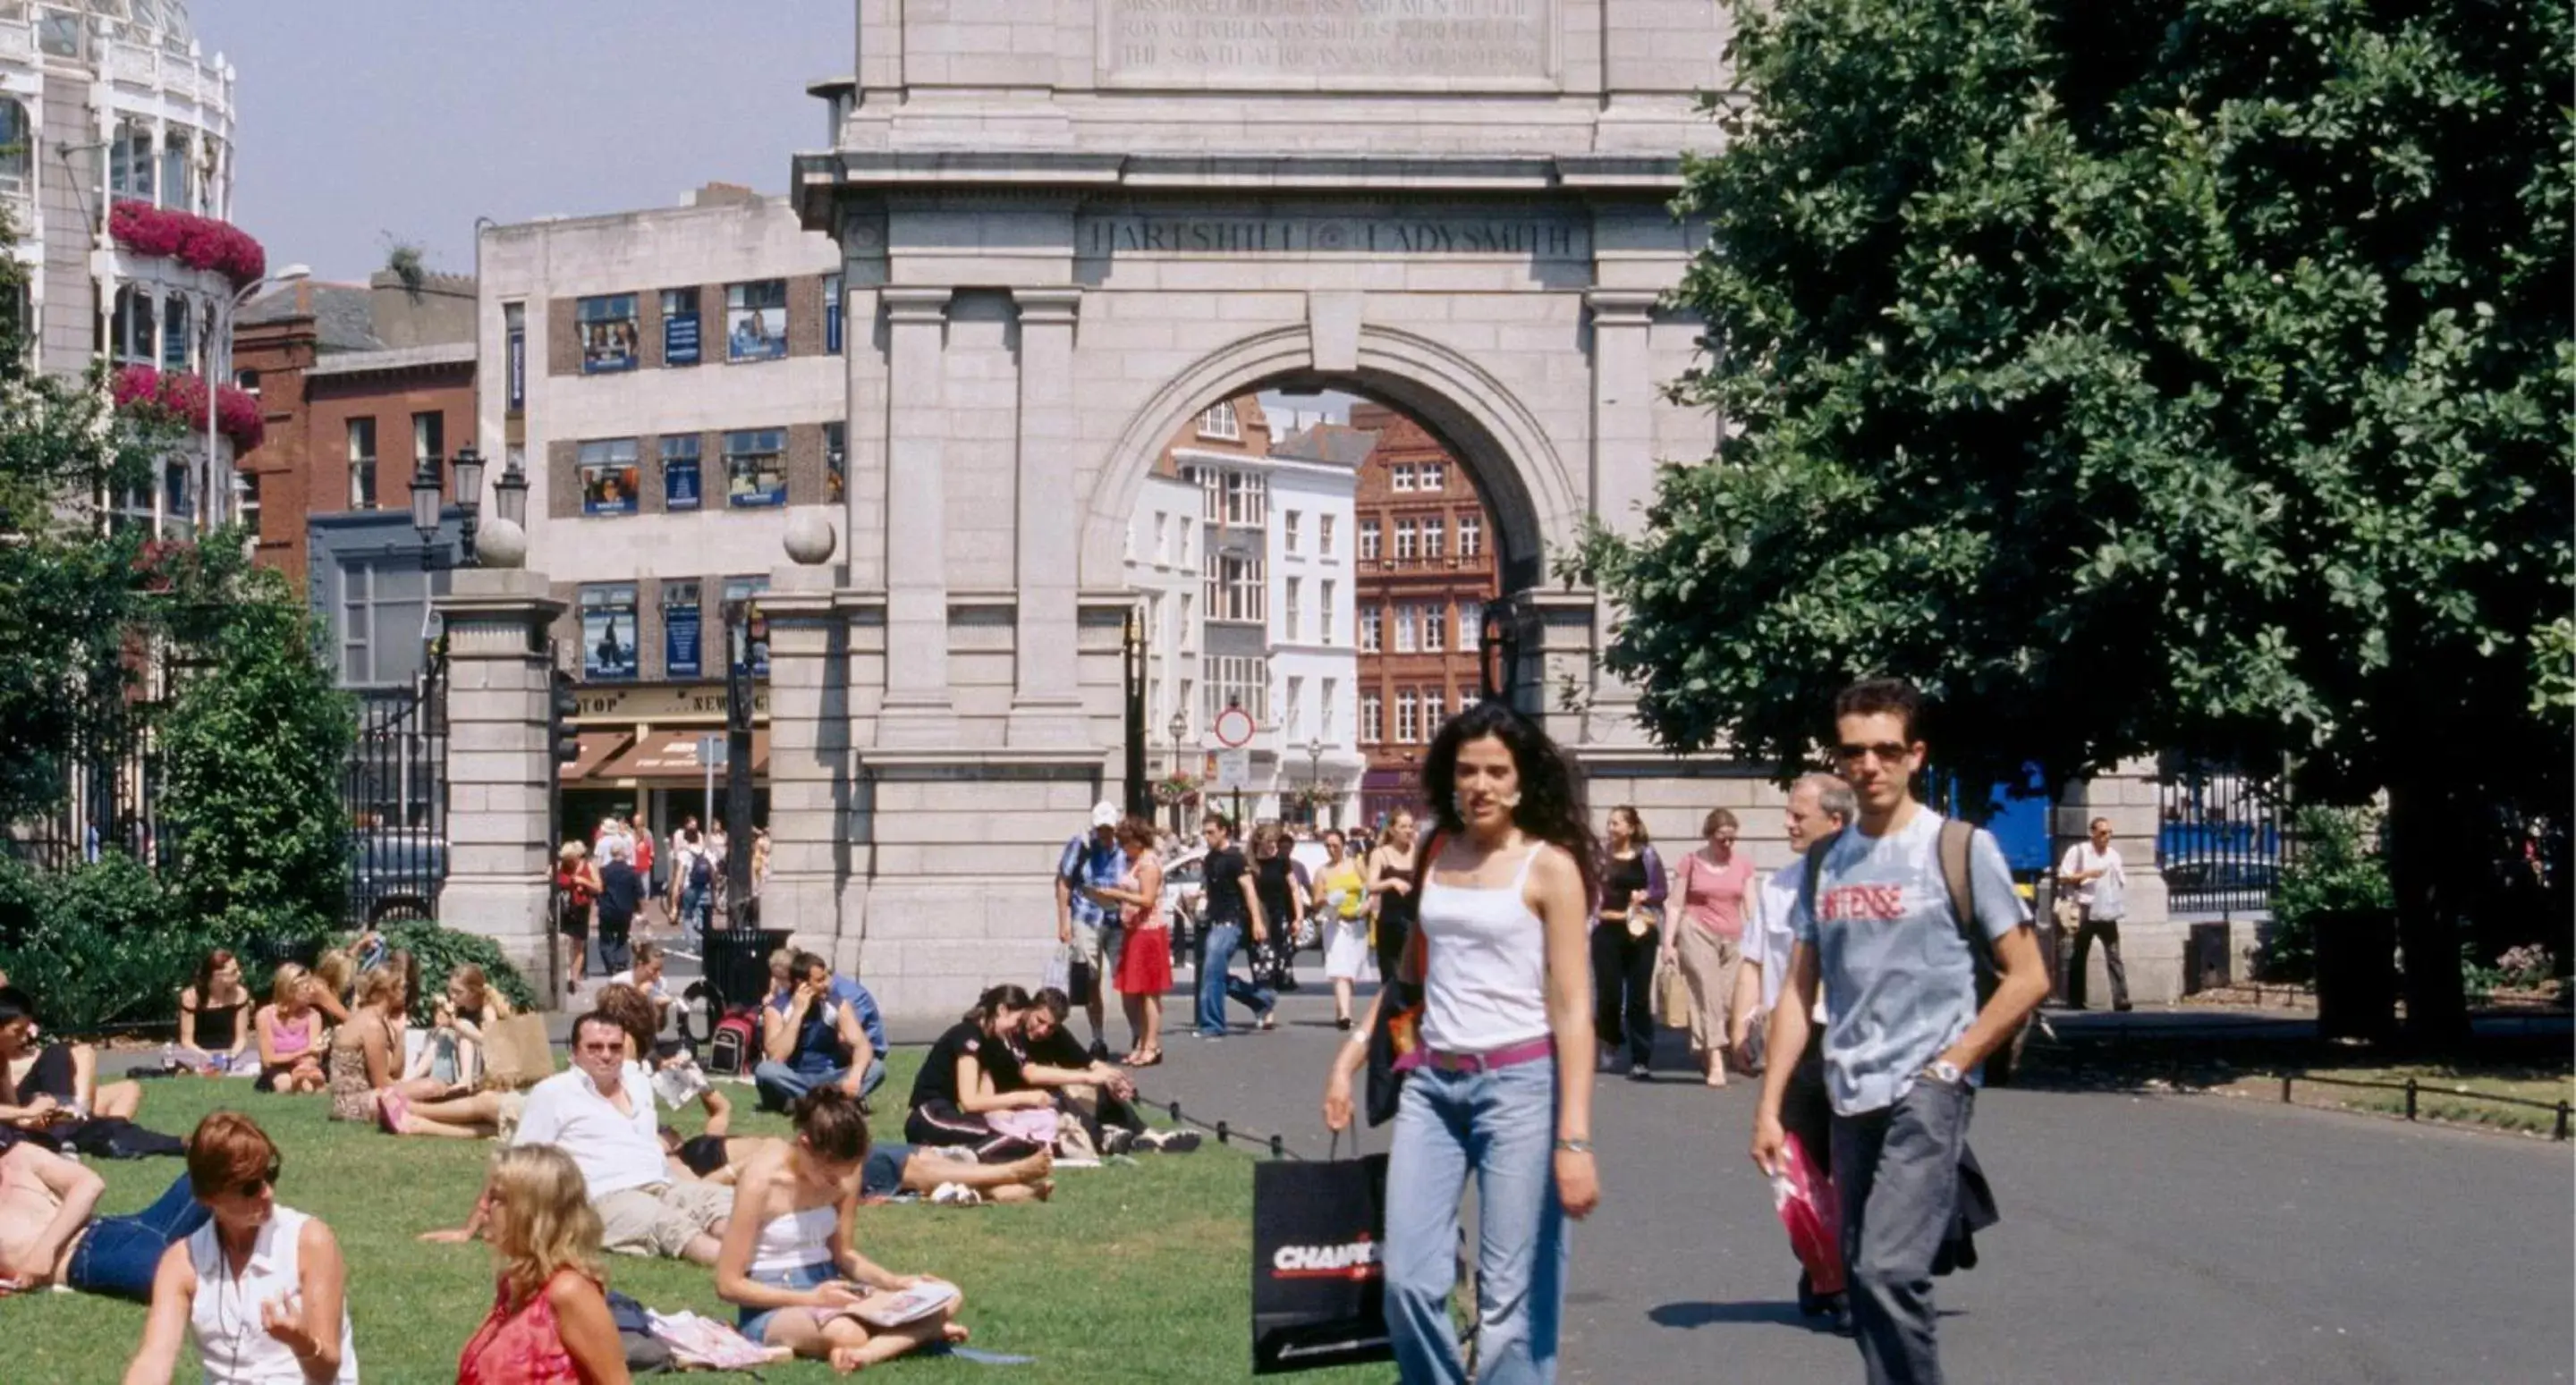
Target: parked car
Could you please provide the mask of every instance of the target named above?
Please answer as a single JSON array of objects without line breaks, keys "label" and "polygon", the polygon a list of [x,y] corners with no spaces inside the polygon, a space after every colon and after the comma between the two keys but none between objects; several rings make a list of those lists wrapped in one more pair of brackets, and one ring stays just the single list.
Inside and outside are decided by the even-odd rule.
[{"label": "parked car", "polygon": [[395,921],[434,918],[437,895],[447,872],[447,842],[424,832],[396,831],[360,831],[351,837],[350,921],[372,926]]}]

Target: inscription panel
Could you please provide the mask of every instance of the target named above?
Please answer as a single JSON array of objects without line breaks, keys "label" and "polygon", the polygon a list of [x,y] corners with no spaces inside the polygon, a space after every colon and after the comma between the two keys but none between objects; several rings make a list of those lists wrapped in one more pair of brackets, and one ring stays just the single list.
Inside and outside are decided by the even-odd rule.
[{"label": "inscription panel", "polygon": [[1483,256],[1540,261],[1588,262],[1592,256],[1590,227],[1580,220],[1547,216],[1433,217],[1352,216],[1165,216],[1132,214],[1085,216],[1077,222],[1076,255],[1088,259],[1272,256],[1463,257]]},{"label": "inscription panel", "polygon": [[1096,0],[1099,5],[1099,76],[1103,86],[1381,91],[1554,89],[1557,81],[1558,0]]}]

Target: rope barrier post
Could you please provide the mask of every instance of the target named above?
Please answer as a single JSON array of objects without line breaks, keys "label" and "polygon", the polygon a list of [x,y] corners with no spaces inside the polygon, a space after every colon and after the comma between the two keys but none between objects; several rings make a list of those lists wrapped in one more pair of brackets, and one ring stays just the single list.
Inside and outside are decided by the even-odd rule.
[{"label": "rope barrier post", "polygon": [[1221,1145],[1228,1143],[1230,1138],[1229,1122],[1220,1119],[1215,1125],[1215,1133]]},{"label": "rope barrier post", "polygon": [[2554,1137],[2557,1141],[2564,1142],[2570,1140],[2571,1106],[2569,1101],[2563,1099],[2556,1105],[2556,1119]]},{"label": "rope barrier post", "polygon": [[1176,1126],[1184,1123],[1180,1101],[1176,1097],[1169,1105],[1167,1109],[1172,1120]]},{"label": "rope barrier post", "polygon": [[2410,1122],[2418,1119],[2418,1083],[2416,1078],[2410,1076],[2405,1083],[2405,1116]]},{"label": "rope barrier post", "polygon": [[2290,1104],[2292,1100],[2292,1076],[2285,1072],[2281,1078],[2281,1103]]},{"label": "rope barrier post", "polygon": [[1270,1155],[1273,1160],[1279,1160],[1285,1158],[1284,1137],[1278,1134],[1274,1134],[1268,1139]]}]

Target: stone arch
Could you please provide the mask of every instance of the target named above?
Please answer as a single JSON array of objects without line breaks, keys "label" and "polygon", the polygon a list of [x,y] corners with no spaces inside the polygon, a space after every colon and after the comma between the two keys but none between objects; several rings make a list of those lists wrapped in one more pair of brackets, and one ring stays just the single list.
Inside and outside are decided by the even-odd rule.
[{"label": "stone arch", "polygon": [[1081,581],[1086,590],[1122,586],[1123,538],[1151,466],[1175,431],[1211,401],[1258,389],[1284,386],[1341,388],[1380,399],[1409,412],[1455,448],[1493,517],[1505,591],[1538,585],[1546,553],[1572,539],[1584,496],[1538,419],[1500,380],[1449,347],[1397,328],[1362,326],[1354,370],[1325,372],[1314,367],[1309,328],[1301,324],[1253,333],[1205,355],[1165,383],[1132,415],[1101,464],[1085,529]]}]

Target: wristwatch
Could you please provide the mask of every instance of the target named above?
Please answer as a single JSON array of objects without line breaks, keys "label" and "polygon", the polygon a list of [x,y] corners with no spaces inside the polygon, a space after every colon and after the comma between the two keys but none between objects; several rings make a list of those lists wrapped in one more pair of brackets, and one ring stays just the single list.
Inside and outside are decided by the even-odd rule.
[{"label": "wristwatch", "polygon": [[1956,1064],[1946,1060],[1936,1059],[1923,1069],[1923,1075],[1937,1082],[1947,1085],[1956,1086],[1961,1082],[1963,1076],[1962,1071]]},{"label": "wristwatch", "polygon": [[1589,1154],[1593,1152],[1592,1141],[1585,1139],[1562,1138],[1555,1141],[1553,1146],[1560,1151],[1581,1154]]}]

